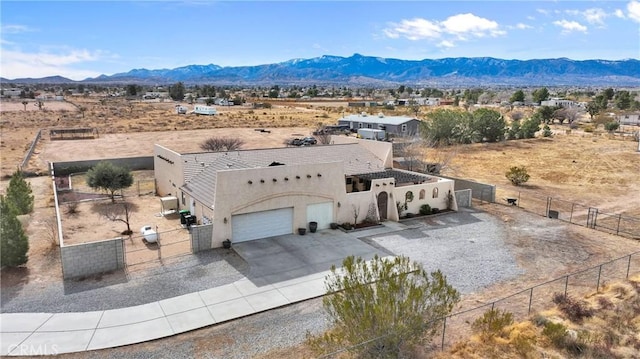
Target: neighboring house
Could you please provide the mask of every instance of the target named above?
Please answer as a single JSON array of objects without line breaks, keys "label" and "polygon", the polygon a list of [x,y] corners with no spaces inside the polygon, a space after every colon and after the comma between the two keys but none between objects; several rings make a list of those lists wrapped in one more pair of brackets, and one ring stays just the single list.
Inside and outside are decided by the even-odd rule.
[{"label": "neighboring house", "polygon": [[540,105],[542,106],[559,107],[568,108],[579,107],[579,103],[575,102],[575,101],[557,98],[552,98],[552,99],[541,101]]},{"label": "neighboring house", "polygon": [[386,116],[381,113],[377,115],[369,115],[366,113],[361,113],[363,114],[351,115],[338,119],[338,125],[348,125],[351,130],[356,131],[361,128],[365,128],[385,130],[388,134],[403,135],[414,135],[418,133],[420,120],[411,117],[399,116]]},{"label": "neighboring house", "polygon": [[370,216],[375,220],[398,220],[402,213],[419,213],[421,205],[428,204],[433,208],[457,210],[452,180],[392,168],[392,143],[361,140],[343,136],[332,136],[333,145],[181,154],[159,145],[154,146],[154,164],[158,195],[178,197],[180,209],[189,209],[199,223],[213,223],[212,247],[221,247],[227,238],[233,243],[294,233],[299,228],[306,228],[309,221],[317,222],[319,229],[329,228],[330,223],[354,222],[354,213],[358,211],[358,224]]},{"label": "neighboring house", "polygon": [[627,113],[629,114],[625,114],[617,115],[617,120],[620,124],[621,125],[625,125],[640,126],[640,113]]}]

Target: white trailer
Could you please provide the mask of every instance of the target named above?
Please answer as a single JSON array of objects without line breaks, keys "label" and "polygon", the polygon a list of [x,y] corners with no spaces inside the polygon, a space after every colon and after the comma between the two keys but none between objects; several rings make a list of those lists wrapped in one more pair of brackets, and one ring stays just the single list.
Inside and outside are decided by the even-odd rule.
[{"label": "white trailer", "polygon": [[373,140],[381,140],[379,141],[385,140],[386,136],[386,132],[383,130],[378,129],[360,128],[362,129],[358,129],[357,134],[359,138]]},{"label": "white trailer", "polygon": [[195,105],[193,112],[193,113],[203,115],[216,115],[217,111],[215,107],[211,106],[199,105]]}]

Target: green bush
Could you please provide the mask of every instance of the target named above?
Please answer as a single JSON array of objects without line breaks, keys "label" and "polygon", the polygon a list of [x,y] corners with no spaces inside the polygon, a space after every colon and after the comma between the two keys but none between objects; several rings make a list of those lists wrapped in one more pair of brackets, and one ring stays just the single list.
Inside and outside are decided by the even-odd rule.
[{"label": "green bush", "polygon": [[516,166],[512,166],[504,175],[509,179],[511,183],[517,186],[526,182],[529,180],[530,176],[524,166],[520,167]]},{"label": "green bush", "polygon": [[17,213],[15,207],[9,203],[4,196],[0,195],[0,266],[14,267],[26,263],[28,259],[27,255],[29,247],[28,238],[25,233],[20,222],[17,218]]},{"label": "green bush", "polygon": [[613,132],[617,130],[618,129],[620,125],[619,123],[615,121],[611,121],[604,124],[605,130],[607,130],[609,132]]},{"label": "green bush", "polygon": [[586,126],[585,125],[584,132],[590,133],[594,132],[594,127],[590,125]]},{"label": "green bush", "polygon": [[420,208],[419,213],[422,215],[427,215],[431,214],[431,209],[430,205],[426,204],[423,204]]},{"label": "green bush", "polygon": [[544,125],[542,134],[544,138],[545,137],[551,137],[553,133],[548,125]]},{"label": "green bush", "polygon": [[550,340],[553,345],[559,348],[563,348],[565,344],[567,335],[567,327],[560,323],[547,322],[544,326],[542,334]]},{"label": "green bush", "polygon": [[484,340],[490,339],[503,334],[506,327],[513,324],[513,317],[512,313],[505,311],[501,311],[497,309],[491,309],[486,311],[483,315],[475,320],[472,325],[472,330]]}]

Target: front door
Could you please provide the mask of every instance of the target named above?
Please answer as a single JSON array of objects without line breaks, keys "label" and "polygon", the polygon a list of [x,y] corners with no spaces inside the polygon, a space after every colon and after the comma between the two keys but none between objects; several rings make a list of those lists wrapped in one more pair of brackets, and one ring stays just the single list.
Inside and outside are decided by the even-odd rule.
[{"label": "front door", "polygon": [[380,220],[382,221],[387,219],[387,210],[388,196],[387,192],[382,192],[378,194],[377,201],[379,214],[380,216]]}]

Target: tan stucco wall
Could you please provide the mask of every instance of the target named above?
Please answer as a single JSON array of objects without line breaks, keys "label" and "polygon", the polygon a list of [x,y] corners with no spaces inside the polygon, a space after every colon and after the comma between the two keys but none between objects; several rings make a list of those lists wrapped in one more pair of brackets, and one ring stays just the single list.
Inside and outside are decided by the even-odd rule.
[{"label": "tan stucco wall", "polygon": [[339,202],[344,203],[346,196],[344,188],[344,168],[341,162],[320,163],[296,166],[278,166],[263,168],[228,170],[219,171],[217,176],[213,223],[214,229],[212,247],[221,247],[224,239],[232,239],[232,215],[290,207],[294,207],[294,215],[292,233],[297,227],[307,227],[307,205],[332,201],[334,205],[334,218],[337,212]]},{"label": "tan stucco wall", "polygon": [[[158,195],[163,196],[173,195],[178,198],[180,207],[183,208],[181,200],[181,191],[178,189],[184,184],[183,169],[183,162],[180,154],[157,144],[154,147],[154,174],[156,181],[156,190]],[[172,163],[168,162],[167,160],[174,162]]]},{"label": "tan stucco wall", "polygon": [[342,144],[357,143],[371,152],[377,157],[383,160],[385,168],[393,168],[393,161],[392,144],[389,142],[360,139],[353,137],[331,135],[331,144]]},{"label": "tan stucco wall", "polygon": [[[397,211],[396,202],[405,203],[406,193],[410,191],[413,193],[413,201],[407,203],[407,208],[402,214],[410,213],[418,214],[421,206],[427,204],[432,208],[437,208],[441,210],[448,209],[449,205],[449,200],[448,195],[450,190],[452,197],[451,209],[456,210],[458,209],[454,194],[454,181],[446,179],[439,178],[437,182],[433,182],[399,187],[394,188],[393,193],[393,210],[397,217]],[[433,199],[433,189],[438,188],[438,197]],[[425,190],[425,198],[420,200],[419,196],[421,190]],[[398,217],[392,218],[389,219],[398,220]]]},{"label": "tan stucco wall", "polygon": [[362,192],[353,192],[346,195],[346,201],[342,203],[338,212],[337,223],[341,224],[346,222],[354,224],[355,215],[354,211],[359,211],[358,216],[357,223],[361,223],[366,218],[370,203],[373,203],[376,211],[376,215],[379,218],[377,207],[376,199],[372,191],[364,191]]}]

